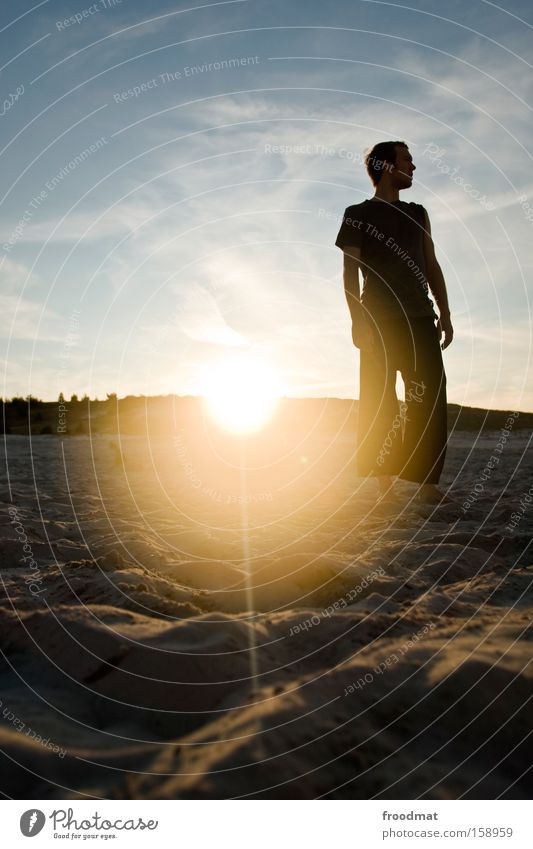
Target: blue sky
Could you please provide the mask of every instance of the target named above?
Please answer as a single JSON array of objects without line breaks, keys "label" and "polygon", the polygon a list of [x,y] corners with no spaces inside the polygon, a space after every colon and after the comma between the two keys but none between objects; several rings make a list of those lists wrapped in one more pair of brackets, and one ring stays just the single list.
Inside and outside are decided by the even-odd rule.
[{"label": "blue sky", "polygon": [[530,303],[533,229],[533,172],[531,167],[532,13],[527,2],[421,2],[411,5],[363,0],[330,3],[253,0],[204,4],[115,0],[2,4],[0,28],[2,56],[0,255],[4,396],[30,393],[48,399],[64,395],[197,393],[201,372],[227,354],[258,356],[278,371],[290,396],[358,396],[358,355],[351,342],[349,318],[342,287],[342,253],[333,245],[344,208],[374,194],[360,159],[374,142],[395,137],[409,143],[417,167],[413,187],[400,197],[424,204],[430,216],[437,254],[448,286],[457,339],[445,353],[450,401],[477,406],[533,410]]}]

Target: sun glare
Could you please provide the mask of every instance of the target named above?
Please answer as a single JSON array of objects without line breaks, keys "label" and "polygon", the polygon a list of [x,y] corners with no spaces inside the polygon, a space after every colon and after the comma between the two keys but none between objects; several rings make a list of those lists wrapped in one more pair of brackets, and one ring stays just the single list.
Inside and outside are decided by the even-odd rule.
[{"label": "sun glare", "polygon": [[256,430],[265,424],[272,414],[281,395],[281,385],[274,370],[265,364],[251,358],[241,357],[213,364],[206,373],[203,383],[203,394],[206,398],[210,412],[217,422],[226,429],[238,432],[246,432]]}]

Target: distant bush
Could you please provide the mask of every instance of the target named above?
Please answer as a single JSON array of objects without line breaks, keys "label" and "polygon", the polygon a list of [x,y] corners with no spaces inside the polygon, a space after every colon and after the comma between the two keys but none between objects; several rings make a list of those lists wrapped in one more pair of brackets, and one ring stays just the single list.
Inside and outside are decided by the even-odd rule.
[{"label": "distant bush", "polygon": [[28,403],[26,399],[21,397],[13,397],[8,404],[11,408],[16,417],[24,417],[27,415],[28,407]]}]

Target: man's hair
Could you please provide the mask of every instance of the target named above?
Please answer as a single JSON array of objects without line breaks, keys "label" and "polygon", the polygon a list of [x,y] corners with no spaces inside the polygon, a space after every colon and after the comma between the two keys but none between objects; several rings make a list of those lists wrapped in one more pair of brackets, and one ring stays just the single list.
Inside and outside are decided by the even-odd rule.
[{"label": "man's hair", "polygon": [[406,142],[397,140],[399,141],[387,141],[378,143],[365,154],[365,165],[369,176],[374,186],[378,184],[384,170],[389,170],[395,165],[397,152],[397,146],[408,147]]}]

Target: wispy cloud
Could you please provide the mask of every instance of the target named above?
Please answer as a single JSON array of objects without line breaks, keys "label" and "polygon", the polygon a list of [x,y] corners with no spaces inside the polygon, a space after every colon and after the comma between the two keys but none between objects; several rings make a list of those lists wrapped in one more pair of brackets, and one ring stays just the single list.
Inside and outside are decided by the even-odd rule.
[{"label": "wispy cloud", "polygon": [[215,299],[205,288],[194,282],[189,281],[185,284],[172,286],[172,290],[179,298],[179,308],[174,317],[174,321],[184,335],[196,341],[210,344],[234,347],[239,347],[248,345],[246,338],[242,334],[235,331],[223,316]]}]

